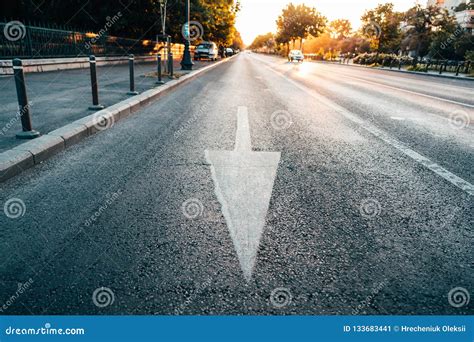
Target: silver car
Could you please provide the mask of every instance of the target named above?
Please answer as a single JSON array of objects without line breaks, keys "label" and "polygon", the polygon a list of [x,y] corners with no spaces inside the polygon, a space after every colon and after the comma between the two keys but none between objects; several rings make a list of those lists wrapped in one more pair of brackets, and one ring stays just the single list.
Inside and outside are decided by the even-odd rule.
[{"label": "silver car", "polygon": [[304,56],[302,52],[303,51],[297,50],[291,50],[288,56],[288,61],[291,62],[295,61],[299,62],[303,62],[304,60]]},{"label": "silver car", "polygon": [[218,56],[218,50],[217,45],[213,42],[203,42],[197,46],[195,52],[194,56],[195,60],[205,59],[209,59],[214,61],[217,60]]}]

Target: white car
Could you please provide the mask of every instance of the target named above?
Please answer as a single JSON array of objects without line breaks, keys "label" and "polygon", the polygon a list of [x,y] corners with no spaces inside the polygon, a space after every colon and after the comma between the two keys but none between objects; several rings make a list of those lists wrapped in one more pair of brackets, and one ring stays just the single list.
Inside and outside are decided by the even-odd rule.
[{"label": "white car", "polygon": [[214,61],[217,60],[218,56],[218,50],[217,45],[213,42],[202,42],[202,43],[198,45],[195,51],[194,58],[195,60],[199,60],[205,58],[205,59],[209,59]]},{"label": "white car", "polygon": [[303,53],[299,50],[291,50],[288,56],[288,61],[291,62],[295,61],[299,62],[303,62],[304,61],[304,57]]}]

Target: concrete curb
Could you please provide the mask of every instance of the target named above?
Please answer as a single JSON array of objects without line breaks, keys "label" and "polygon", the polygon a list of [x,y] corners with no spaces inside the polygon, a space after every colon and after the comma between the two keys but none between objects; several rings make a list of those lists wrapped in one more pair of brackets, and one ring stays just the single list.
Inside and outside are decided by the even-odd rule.
[{"label": "concrete curb", "polygon": [[88,137],[97,133],[111,128],[113,124],[129,116],[135,112],[179,87],[186,84],[198,76],[218,66],[231,60],[234,56],[187,74],[177,79],[171,81],[159,87],[148,90],[138,95],[97,112],[93,114],[73,122],[38,138],[22,144],[0,154],[0,183],[5,181],[10,178],[35,165],[41,163],[61,151],[79,142]]}]

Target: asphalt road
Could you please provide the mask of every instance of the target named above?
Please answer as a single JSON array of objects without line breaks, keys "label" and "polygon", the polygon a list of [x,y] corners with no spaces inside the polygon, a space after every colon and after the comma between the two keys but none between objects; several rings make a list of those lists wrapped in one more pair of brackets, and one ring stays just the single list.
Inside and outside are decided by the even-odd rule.
[{"label": "asphalt road", "polygon": [[[108,130],[82,142],[46,162],[0,185],[2,206],[13,197],[25,203],[24,215],[14,219],[0,214],[1,287],[0,302],[11,303],[2,309],[5,314],[393,314],[474,314],[473,305],[452,293],[473,290],[473,129],[474,83],[316,63],[292,64],[278,58],[243,53]],[[24,290],[17,296],[18,282]]]}]

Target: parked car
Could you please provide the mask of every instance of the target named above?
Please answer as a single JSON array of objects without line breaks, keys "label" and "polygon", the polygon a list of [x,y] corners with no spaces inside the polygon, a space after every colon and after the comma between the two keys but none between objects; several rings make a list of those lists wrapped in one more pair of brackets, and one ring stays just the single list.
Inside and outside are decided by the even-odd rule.
[{"label": "parked car", "polygon": [[195,60],[208,59],[215,61],[218,57],[218,50],[217,45],[213,42],[202,42],[202,43],[198,45],[195,51],[194,58]]},{"label": "parked car", "polygon": [[226,57],[229,57],[234,55],[234,50],[231,48],[227,48],[226,47],[225,52]]},{"label": "parked car", "polygon": [[293,61],[302,62],[304,61],[304,57],[303,53],[299,50],[291,50],[288,57],[288,61],[293,62]]}]

